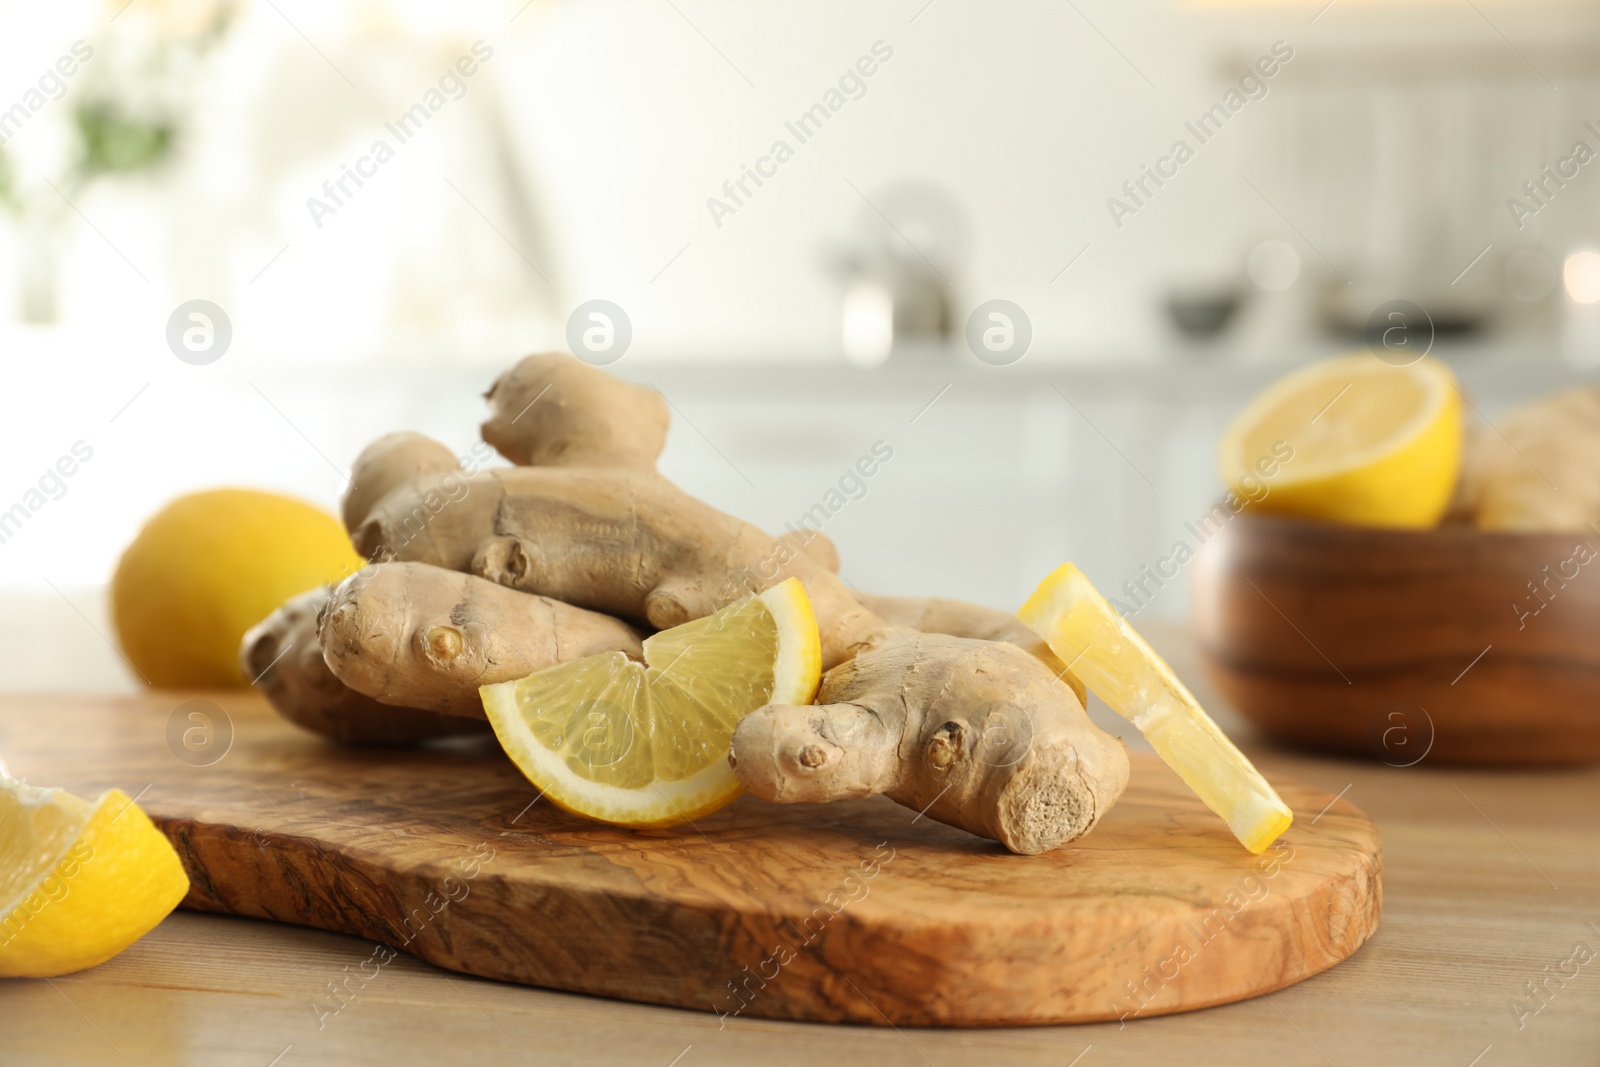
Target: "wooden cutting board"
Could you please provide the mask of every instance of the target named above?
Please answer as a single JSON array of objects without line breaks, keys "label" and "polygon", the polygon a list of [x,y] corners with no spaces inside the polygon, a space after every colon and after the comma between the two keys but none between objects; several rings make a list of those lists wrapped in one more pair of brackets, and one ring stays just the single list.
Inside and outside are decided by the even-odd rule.
[{"label": "wooden cutting board", "polygon": [[1381,859],[1376,828],[1354,805],[1292,782],[1275,782],[1297,819],[1277,849],[1255,857],[1154,757],[1137,756],[1129,791],[1087,839],[1039,857],[1022,857],[880,799],[816,806],[775,806],[746,798],[692,826],[647,832],[607,828],[562,813],[546,803],[487,739],[417,753],[337,749],[279,720],[256,695],[157,693],[126,698],[0,697],[0,750],[14,775],[87,795],[118,786],[138,800],[175,843],[194,884],[184,906],[342,931],[379,943],[338,989],[324,990],[320,1010],[336,1012],[399,951],[472,975],[725,1014],[896,1025],[992,1026],[1149,1017],[1266,994],[1337,964],[1375,931],[1381,906]]}]

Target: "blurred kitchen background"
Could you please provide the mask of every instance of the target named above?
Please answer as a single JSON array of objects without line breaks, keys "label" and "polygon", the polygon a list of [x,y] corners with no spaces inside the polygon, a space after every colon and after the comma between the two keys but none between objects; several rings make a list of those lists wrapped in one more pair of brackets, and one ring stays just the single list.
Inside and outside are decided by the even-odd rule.
[{"label": "blurred kitchen background", "polygon": [[[82,686],[124,684],[107,647],[100,588],[143,518],[176,493],[219,484],[276,488],[334,508],[354,453],[382,431],[415,428],[466,451],[482,415],[481,392],[513,358],[598,329],[628,340],[612,371],[659,387],[676,411],[664,472],[693,493],[773,531],[809,512],[878,441],[894,455],[824,523],[859,588],[1015,606],[1053,566],[1073,558],[1111,592],[1165,552],[1220,491],[1212,445],[1248,396],[1296,364],[1363,344],[1372,320],[1454,365],[1482,416],[1587,375],[1600,363],[1600,15],[1592,3],[1080,0],[983,5],[953,0],[736,5],[701,0],[440,2],[386,0],[72,1],[7,7],[0,39],[0,426],[0,513],[22,501],[80,440],[93,456],[0,534],[0,686],[60,688],[64,649],[78,648]],[[1151,615],[1185,616],[1185,574],[1154,598]],[[179,306],[199,299],[222,311],[197,321]],[[984,348],[994,327],[1012,347]]]}]

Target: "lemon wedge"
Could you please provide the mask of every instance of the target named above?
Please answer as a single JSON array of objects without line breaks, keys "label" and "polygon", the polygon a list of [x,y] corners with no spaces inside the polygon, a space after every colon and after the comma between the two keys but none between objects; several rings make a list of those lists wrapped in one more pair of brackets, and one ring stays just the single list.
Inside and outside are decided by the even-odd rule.
[{"label": "lemon wedge", "polygon": [[173,846],[123,792],[114,789],[92,803],[58,789],[37,788],[0,776],[0,977],[54,977],[94,966],[113,957],[157,925],[184,897],[190,886]]},{"label": "lemon wedge", "polygon": [[1212,720],[1168,666],[1116,612],[1074,565],[1068,562],[1047,577],[1018,612],[1020,619],[1042,637],[1069,668],[1113,709],[1136,726],[1158,754],[1211,809],[1221,816],[1241,843],[1253,853],[1261,853],[1291,825],[1293,815],[1274,790]]},{"label": "lemon wedge", "polygon": [[1432,358],[1402,367],[1385,363],[1369,352],[1318,362],[1280,380],[1254,399],[1226,430],[1219,445],[1219,462],[1224,482],[1261,511],[1366,525],[1424,528],[1438,523],[1448,507],[1460,468],[1463,444],[1461,397],[1452,371]]},{"label": "lemon wedge", "polygon": [[815,698],[821,675],[820,638],[810,602],[798,579],[790,579],[758,595],[737,602],[712,615],[656,634],[643,641],[643,665],[618,652],[587,657],[480,690],[487,715],[505,751],[534,785],[563,810],[603,821],[630,826],[663,826],[687,821],[726,805],[739,795],[740,787],[727,758],[734,729],[745,715],[769,703],[808,704]]}]

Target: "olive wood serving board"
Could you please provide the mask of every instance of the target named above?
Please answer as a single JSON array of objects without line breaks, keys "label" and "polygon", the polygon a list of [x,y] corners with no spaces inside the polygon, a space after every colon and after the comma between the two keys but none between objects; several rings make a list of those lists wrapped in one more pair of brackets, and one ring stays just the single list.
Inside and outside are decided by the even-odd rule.
[{"label": "olive wood serving board", "polygon": [[487,739],[416,751],[355,750],[332,746],[279,720],[254,693],[155,693],[126,697],[6,696],[0,699],[0,747],[13,775],[87,795],[118,786],[138,801],[175,844],[193,883],[183,906],[347,932],[451,969],[483,977],[724,1014],[911,1026],[1000,1026],[1151,1017],[1266,994],[1334,966],[1375,931],[1381,907],[1381,858],[1377,829],[1352,803],[1286,780],[1274,783],[1298,817],[1277,848],[1255,857],[1154,757],[1136,756],[1129,791],[1088,838],[1039,857],[1022,857],[879,798],[820,806],[772,806],[747,797],[691,826],[640,832],[597,825],[553,809]]}]

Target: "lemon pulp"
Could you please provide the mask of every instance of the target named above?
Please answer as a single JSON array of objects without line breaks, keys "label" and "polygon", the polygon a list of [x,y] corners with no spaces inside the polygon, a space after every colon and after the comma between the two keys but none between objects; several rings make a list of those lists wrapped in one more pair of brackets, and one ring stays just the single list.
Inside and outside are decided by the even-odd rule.
[{"label": "lemon pulp", "polygon": [[1399,527],[1424,527],[1436,524],[1447,509],[1459,472],[1462,450],[1461,398],[1453,374],[1441,363],[1428,359],[1402,368],[1385,363],[1368,353],[1322,361],[1287,376],[1256,397],[1226,430],[1219,446],[1219,464],[1225,482],[1260,511],[1360,524]]},{"label": "lemon pulp", "polygon": [[189,883],[173,847],[142,811],[121,791],[111,790],[93,803],[59,790],[32,787],[14,779],[0,778],[0,977],[51,977],[85,969],[110,959],[159,923],[186,895]]},{"label": "lemon pulp", "polygon": [[810,703],[820,680],[820,643],[809,601],[799,581],[792,579],[707,617],[655,634],[643,642],[644,664],[615,651],[559,665],[518,680],[482,687],[484,707],[502,745],[526,776],[557,805],[575,813],[627,825],[665,825],[685,821],[728,803],[740,790],[727,759],[733,730],[745,714],[769,703]]},{"label": "lemon pulp", "polygon": [[1136,726],[1158,754],[1213,812],[1219,813],[1242,844],[1256,854],[1264,850],[1290,826],[1293,814],[1263,777],[1211,719],[1170,668],[1113,609],[1073,564],[1065,564],[1043,581],[1017,615],[1040,635],[1089,689]]}]

